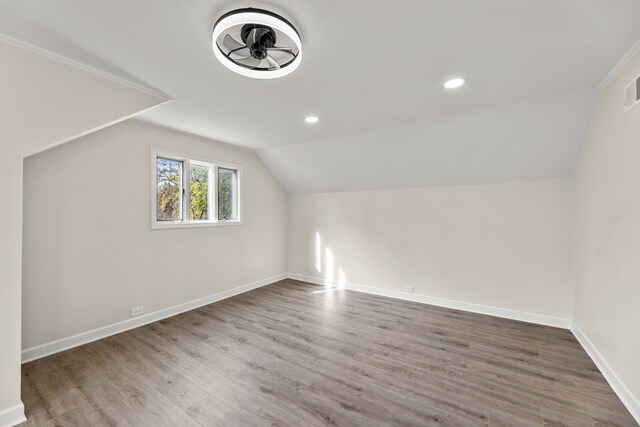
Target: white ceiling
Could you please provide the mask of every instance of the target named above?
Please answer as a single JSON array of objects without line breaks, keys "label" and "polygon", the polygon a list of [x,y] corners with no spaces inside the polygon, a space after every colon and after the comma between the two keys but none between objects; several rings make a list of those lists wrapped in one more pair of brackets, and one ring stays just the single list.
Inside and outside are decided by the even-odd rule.
[{"label": "white ceiling", "polygon": [[320,140],[278,147],[259,152],[260,156],[289,193],[305,193],[479,184],[490,184],[570,178],[578,152],[584,139],[597,93],[594,88],[575,91],[533,98],[457,113]]},{"label": "white ceiling", "polygon": [[[359,0],[187,1],[165,0],[55,0],[0,0],[0,32],[171,95],[175,100],[144,114],[144,120],[256,150],[289,191],[302,192],[467,184],[570,177],[583,137],[598,83],[640,36],[640,0]],[[303,62],[293,74],[277,80],[253,80],[231,73],[212,55],[210,35],[213,22],[226,11],[246,6],[261,7],[281,14],[299,28],[303,42]],[[413,171],[377,180],[374,165],[384,165],[384,158],[409,165]],[[444,80],[457,74],[468,78],[468,86],[449,93],[441,87]],[[313,112],[322,120],[315,126],[305,125],[303,117]]]}]

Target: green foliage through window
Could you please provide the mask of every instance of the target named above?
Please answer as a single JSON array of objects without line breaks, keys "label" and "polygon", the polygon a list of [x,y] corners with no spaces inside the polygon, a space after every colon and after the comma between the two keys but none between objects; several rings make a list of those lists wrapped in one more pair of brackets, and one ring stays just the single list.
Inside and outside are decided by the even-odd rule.
[{"label": "green foliage through window", "polygon": [[240,197],[239,192],[241,176],[241,167],[230,165],[223,166],[214,161],[209,161],[202,159],[193,159],[179,154],[155,152],[153,156],[153,164],[155,176],[155,185],[153,189],[155,201],[155,218],[152,222],[152,228],[173,228],[179,226],[192,224],[203,225],[227,222],[231,223],[240,221]]},{"label": "green foliage through window", "polygon": [[193,221],[199,221],[208,220],[209,198],[209,176],[211,168],[207,166],[195,164],[191,164],[190,168],[191,172],[190,193],[190,219]]},{"label": "green foliage through window", "polygon": [[158,221],[176,221],[182,219],[181,196],[182,166],[182,161],[171,160],[158,157],[156,162],[157,186],[157,192],[156,217]]}]

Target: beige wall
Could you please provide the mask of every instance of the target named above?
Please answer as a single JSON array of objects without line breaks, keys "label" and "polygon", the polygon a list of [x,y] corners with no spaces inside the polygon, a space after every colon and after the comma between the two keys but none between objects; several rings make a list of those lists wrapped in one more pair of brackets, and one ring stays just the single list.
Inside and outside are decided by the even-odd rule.
[{"label": "beige wall", "polygon": [[[325,277],[328,273],[339,279],[341,269],[347,282],[402,291],[403,285],[413,285],[416,293],[443,298],[569,319],[571,315],[571,281],[570,184],[565,181],[554,182],[340,193],[291,196],[289,203],[289,237],[288,268],[291,273]],[[321,273],[316,268],[316,232],[321,239],[323,261]],[[327,272],[327,248],[333,258],[333,271]]]},{"label": "beige wall", "polygon": [[0,412],[20,403],[20,351],[21,273],[22,169],[24,155],[41,150],[75,136],[155,105],[165,100],[26,51],[0,41],[0,181],[2,185],[2,208],[0,212]]},{"label": "beige wall", "polygon": [[0,411],[20,403],[20,284],[21,248],[22,168],[22,158],[15,146],[10,145],[10,141],[0,140],[0,149],[3,153],[0,157],[0,181],[3,187],[2,206],[0,210],[0,379]]},{"label": "beige wall", "polygon": [[167,98],[144,92],[139,90],[5,43],[0,42],[0,57],[2,64],[0,71],[2,90],[2,124],[0,130],[2,138],[13,145],[18,145],[22,154],[29,155],[64,142],[91,131],[166,102]]},{"label": "beige wall", "polygon": [[[286,272],[286,194],[255,154],[130,120],[24,160],[23,349],[131,318],[129,308],[143,305],[146,312],[152,312]],[[184,229],[152,230],[150,224],[151,147],[244,165],[243,225]]]},{"label": "beige wall", "polygon": [[640,74],[640,53],[638,53],[607,86],[601,93],[592,120],[587,140],[576,168],[573,185],[573,226],[575,323],[596,347],[606,361],[636,397],[640,400],[640,370],[638,364],[640,357],[640,105],[625,115],[623,104],[625,86]]}]

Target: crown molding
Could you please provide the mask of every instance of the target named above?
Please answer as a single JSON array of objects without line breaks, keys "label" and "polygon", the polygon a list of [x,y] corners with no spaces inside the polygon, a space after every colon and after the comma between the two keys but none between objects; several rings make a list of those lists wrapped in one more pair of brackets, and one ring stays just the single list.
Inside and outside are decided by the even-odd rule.
[{"label": "crown molding", "polygon": [[173,99],[171,96],[152,87],[138,83],[77,61],[70,58],[40,47],[31,44],[21,40],[0,32],[0,41],[52,60],[92,74],[112,81],[150,95],[152,95],[168,101]]},{"label": "crown molding", "polygon": [[598,86],[599,90],[603,90],[610,82],[620,71],[629,61],[634,55],[640,51],[640,40],[639,38],[631,48],[618,62],[609,72],[603,80]]}]

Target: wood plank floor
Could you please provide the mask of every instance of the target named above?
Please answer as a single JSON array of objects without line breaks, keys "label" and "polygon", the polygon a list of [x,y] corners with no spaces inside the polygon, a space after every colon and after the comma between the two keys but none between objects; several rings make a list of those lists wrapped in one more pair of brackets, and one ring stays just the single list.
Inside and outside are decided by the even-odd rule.
[{"label": "wood plank floor", "polygon": [[569,331],[341,290],[326,291],[323,287],[287,280],[211,305],[24,365],[22,376],[28,426],[305,426],[309,425],[360,426],[422,426],[439,425],[462,426],[633,426],[637,425]]}]

